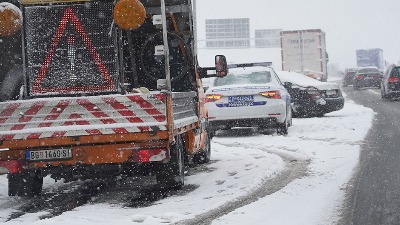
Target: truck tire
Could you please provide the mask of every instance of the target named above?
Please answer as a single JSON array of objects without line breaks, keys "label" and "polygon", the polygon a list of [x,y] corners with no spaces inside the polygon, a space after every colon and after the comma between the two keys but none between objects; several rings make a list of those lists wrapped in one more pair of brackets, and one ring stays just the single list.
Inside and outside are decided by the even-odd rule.
[{"label": "truck tire", "polygon": [[[161,65],[161,70],[164,71],[164,64],[160,63],[154,64],[154,60],[145,60],[145,57],[150,58],[154,58],[153,54],[154,46],[160,45],[163,41],[163,37],[162,32],[156,32],[149,35],[143,44],[140,51],[140,57],[141,67],[145,76],[151,80],[156,81],[160,78],[156,75],[161,73],[158,71],[149,69],[154,67],[154,65]],[[175,63],[171,62],[169,66],[176,65],[186,66],[190,64],[191,56],[191,48],[186,43],[184,39],[178,34],[174,32],[168,32],[168,42],[172,42],[173,40],[178,41],[179,45],[183,46],[184,49],[183,62],[179,63]],[[175,75],[175,76],[171,77],[171,83],[174,79],[174,81],[179,80],[183,78],[187,78],[187,73],[184,66],[183,71],[186,71]],[[171,43],[168,44],[171,46]]]},{"label": "truck tire", "polygon": [[170,161],[166,164],[162,165],[160,169],[156,174],[157,184],[163,189],[180,189],[184,184],[184,168],[185,170],[184,161],[184,145],[181,136],[176,136],[176,141],[173,145],[170,151]]},{"label": "truck tire", "polygon": [[193,157],[193,162],[197,164],[202,164],[210,162],[211,156],[211,143],[210,139],[211,139],[209,134],[207,132],[205,143],[205,147],[200,152],[196,153]]},{"label": "truck tire", "polygon": [[1,102],[18,98],[20,90],[21,85],[22,87],[23,79],[23,67],[20,65],[15,65],[5,76],[3,81],[1,81],[0,86],[0,102]]},{"label": "truck tire", "polygon": [[211,128],[208,130],[208,132],[209,138],[212,139],[216,134],[216,130],[215,130]]},{"label": "truck tire", "polygon": [[11,196],[24,196],[31,197],[35,196],[40,195],[43,185],[43,177],[39,174],[41,173],[36,173],[32,175],[28,173],[22,173],[18,174],[9,174],[8,177],[8,195]]}]

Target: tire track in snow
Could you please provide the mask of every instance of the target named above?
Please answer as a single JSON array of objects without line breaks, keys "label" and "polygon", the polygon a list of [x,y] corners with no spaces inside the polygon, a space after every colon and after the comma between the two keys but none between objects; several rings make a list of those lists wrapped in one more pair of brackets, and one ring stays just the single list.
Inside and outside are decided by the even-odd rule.
[{"label": "tire track in snow", "polygon": [[109,188],[115,184],[110,180],[94,180],[92,181],[87,181],[80,184],[78,183],[74,183],[68,184],[59,188],[59,189],[47,192],[44,190],[42,194],[34,198],[24,197],[20,197],[22,205],[18,206],[18,207],[6,220],[6,222],[11,221],[20,217],[28,213],[36,213],[46,211],[50,212],[40,216],[39,215],[39,219],[46,219],[54,217],[60,215],[65,212],[85,204],[94,196],[103,191]]},{"label": "tire track in snow", "polygon": [[229,213],[237,209],[257,201],[261,198],[265,197],[274,193],[280,190],[286,186],[293,181],[302,177],[306,176],[308,171],[309,160],[302,159],[295,157],[291,155],[269,150],[264,148],[258,148],[253,146],[242,144],[237,145],[222,143],[217,143],[229,147],[239,147],[258,149],[261,151],[265,151],[270,153],[275,154],[283,158],[286,166],[284,170],[279,174],[273,178],[264,180],[260,186],[249,193],[245,195],[234,200],[228,202],[219,207],[218,209],[207,212],[197,216],[193,219],[184,220],[173,224],[175,225],[208,225],[212,223],[212,221]]}]

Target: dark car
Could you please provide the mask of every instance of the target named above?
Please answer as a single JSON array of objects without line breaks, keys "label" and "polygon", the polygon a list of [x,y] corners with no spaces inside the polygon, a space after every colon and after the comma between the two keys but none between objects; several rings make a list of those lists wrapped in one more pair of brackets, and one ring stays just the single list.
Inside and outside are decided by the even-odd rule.
[{"label": "dark car", "polygon": [[381,93],[382,99],[387,99],[396,98],[400,97],[400,66],[394,65],[390,65],[392,66],[389,66],[384,75],[382,80],[381,89]]},{"label": "dark car", "polygon": [[345,70],[343,79],[342,84],[345,87],[349,85],[353,85],[353,80],[355,75],[357,71],[357,68],[349,68]]},{"label": "dark car", "polygon": [[354,90],[357,90],[361,88],[370,87],[375,87],[380,88],[381,86],[382,78],[383,76],[379,69],[375,67],[366,67],[362,68],[359,68],[356,73],[353,80],[353,84]]},{"label": "dark car", "polygon": [[283,82],[291,97],[293,117],[307,117],[322,116],[327,113],[339,110],[344,107],[344,99],[338,84],[327,82],[322,82],[299,73],[284,71],[277,71],[279,79]]}]

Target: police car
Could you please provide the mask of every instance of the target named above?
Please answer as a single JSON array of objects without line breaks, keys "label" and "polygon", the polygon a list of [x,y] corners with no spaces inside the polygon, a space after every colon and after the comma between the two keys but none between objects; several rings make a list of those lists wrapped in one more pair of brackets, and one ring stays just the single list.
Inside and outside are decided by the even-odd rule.
[{"label": "police car", "polygon": [[229,73],[224,77],[219,77],[215,79],[213,84],[206,92],[206,107],[208,110],[209,125],[211,126],[211,135],[213,136],[217,130],[226,129],[230,129],[234,127],[258,127],[262,131],[268,128],[276,128],[278,133],[283,134],[288,134],[288,128],[292,123],[292,117],[290,101],[290,95],[284,87],[274,70],[270,67],[271,63],[252,63],[250,64],[242,64],[228,65]]}]

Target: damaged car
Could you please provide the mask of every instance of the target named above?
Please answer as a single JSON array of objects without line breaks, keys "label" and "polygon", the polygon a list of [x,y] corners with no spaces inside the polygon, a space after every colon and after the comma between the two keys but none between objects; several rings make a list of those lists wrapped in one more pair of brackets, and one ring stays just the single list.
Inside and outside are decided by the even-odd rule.
[{"label": "damaged car", "polygon": [[301,74],[295,72],[281,71],[276,71],[280,79],[284,84],[291,96],[292,109],[294,117],[316,117],[322,116],[327,113],[339,110],[344,107],[344,98],[338,84],[327,82],[321,82]]}]

